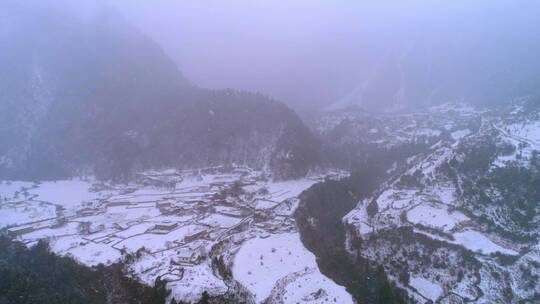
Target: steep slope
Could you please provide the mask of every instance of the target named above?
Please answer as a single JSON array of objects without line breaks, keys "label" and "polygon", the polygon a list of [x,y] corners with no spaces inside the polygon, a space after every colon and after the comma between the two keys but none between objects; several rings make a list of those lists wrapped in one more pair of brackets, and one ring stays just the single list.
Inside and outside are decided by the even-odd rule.
[{"label": "steep slope", "polygon": [[68,258],[56,256],[50,251],[46,242],[40,242],[31,248],[27,248],[21,243],[12,241],[5,236],[0,236],[0,270],[3,274],[0,278],[0,288],[2,292],[0,299],[1,303],[72,303],[99,304],[111,302],[117,303],[150,304],[158,304],[165,303],[168,294],[162,281],[157,283],[156,287],[151,288],[125,276],[122,271],[123,265],[119,263],[106,267],[102,266],[92,269],[83,266]]},{"label": "steep slope", "polygon": [[317,142],[292,110],[281,104],[257,94],[231,91],[209,91],[191,86],[172,62],[155,43],[130,26],[114,12],[104,11],[95,16],[84,19],[75,18],[65,11],[52,10],[45,4],[8,2],[3,13],[5,26],[0,33],[0,41],[4,46],[0,51],[0,67],[3,72],[0,83],[0,177],[24,179],[65,177],[80,174],[95,174],[103,178],[126,178],[135,170],[157,167],[192,167],[236,163],[269,169],[278,178],[302,176],[313,165],[316,158]]},{"label": "steep slope", "polygon": [[495,110],[462,112],[456,117],[439,109],[437,115],[444,115],[456,125],[456,121],[482,121],[478,129],[466,128],[453,131],[450,137],[441,139],[427,151],[407,160],[408,166],[397,172],[376,190],[373,195],[360,201],[356,208],[343,218],[348,232],[348,246],[350,253],[372,261],[384,267],[393,282],[407,291],[409,295],[421,303],[435,302],[440,303],[526,303],[539,300],[538,278],[540,274],[539,249],[538,166],[538,99],[528,99],[515,105],[502,107]]},{"label": "steep slope", "polygon": [[316,254],[321,272],[339,284],[345,286],[350,293],[358,303],[381,304],[406,303],[407,296],[390,282],[383,268],[377,264],[358,256],[353,256],[348,253],[345,246],[346,234],[345,227],[342,222],[342,217],[352,210],[358,200],[369,195],[380,181],[382,174],[374,167],[364,167],[363,171],[356,172],[351,176],[338,181],[330,180],[315,185],[303,193],[295,216],[304,245],[311,251]]}]

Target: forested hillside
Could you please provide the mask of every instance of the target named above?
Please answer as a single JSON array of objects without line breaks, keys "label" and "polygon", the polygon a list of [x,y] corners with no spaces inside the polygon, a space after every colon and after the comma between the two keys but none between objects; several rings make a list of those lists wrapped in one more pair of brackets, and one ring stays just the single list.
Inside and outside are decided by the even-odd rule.
[{"label": "forested hillside", "polygon": [[107,267],[99,266],[94,270],[78,264],[73,260],[67,257],[60,257],[50,252],[46,242],[40,242],[30,249],[18,242],[13,242],[5,236],[0,236],[0,299],[1,304],[32,304],[36,303],[47,304],[67,303],[80,304],[124,303],[129,304],[164,304],[168,294],[164,283],[157,282],[154,288],[143,285],[136,281],[124,276],[121,264],[115,264]]},{"label": "forested hillside", "polygon": [[[135,172],[143,169],[163,167],[191,168],[234,163],[267,169],[278,178],[302,177],[317,161],[318,143],[294,112],[282,104],[258,94],[228,90],[211,91],[192,86],[157,44],[131,26],[121,16],[106,10],[96,16],[83,21],[56,11],[9,1],[7,8],[6,27],[0,33],[0,42],[11,46],[0,50],[0,69],[5,72],[0,77],[0,153],[0,177],[15,179],[56,179],[79,175],[93,175],[105,179],[125,179]],[[14,39],[22,35],[28,39]]]}]

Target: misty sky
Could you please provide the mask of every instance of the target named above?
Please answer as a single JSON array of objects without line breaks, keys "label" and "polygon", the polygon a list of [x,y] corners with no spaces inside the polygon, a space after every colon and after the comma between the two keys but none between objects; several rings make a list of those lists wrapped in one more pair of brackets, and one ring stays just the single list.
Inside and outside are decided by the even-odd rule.
[{"label": "misty sky", "polygon": [[[160,43],[167,53],[177,62],[180,69],[194,84],[209,88],[234,88],[258,91],[289,103],[327,104],[346,96],[368,73],[372,64],[393,51],[402,52],[416,43],[428,41],[433,44],[455,47],[473,47],[473,51],[484,48],[503,54],[507,48],[515,48],[514,41],[520,44],[524,41],[538,39],[540,9],[537,1],[467,0],[439,1],[423,0],[409,1],[297,0],[286,1],[240,0],[221,1],[217,0],[152,0],[110,0],[105,2],[113,5],[134,24]],[[77,1],[77,6],[85,6]]]}]

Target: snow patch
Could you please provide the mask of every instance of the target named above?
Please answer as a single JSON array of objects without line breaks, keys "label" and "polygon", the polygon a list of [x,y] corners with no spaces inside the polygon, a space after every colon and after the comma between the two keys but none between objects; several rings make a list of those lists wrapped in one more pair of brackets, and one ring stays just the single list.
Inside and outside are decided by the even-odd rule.
[{"label": "snow patch", "polygon": [[[265,239],[259,238],[251,239],[242,246],[235,257],[233,271],[233,276],[250,291],[254,294],[258,303],[263,301],[270,296],[272,290],[279,280],[293,273],[297,272],[313,270],[315,274],[300,280],[308,280],[303,284],[299,284],[306,289],[298,289],[298,284],[289,284],[286,292],[292,298],[297,298],[305,295],[307,291],[322,289],[328,294],[330,298],[338,297],[342,300],[338,303],[352,303],[352,297],[345,292],[344,287],[340,286],[323,276],[318,270],[314,255],[302,246],[298,233],[285,233],[271,236]],[[293,303],[288,300],[287,303]]]},{"label": "snow patch", "polygon": [[433,301],[437,300],[442,294],[443,290],[441,286],[431,281],[421,277],[411,277],[409,285],[417,290],[420,294],[429,299]]},{"label": "snow patch", "polygon": [[518,255],[518,252],[503,247],[498,245],[493,242],[483,234],[477,231],[469,230],[453,234],[456,242],[462,245],[466,248],[472,251],[479,252],[485,254],[489,254],[499,252],[503,254],[512,255]]},{"label": "snow patch", "polygon": [[444,231],[450,231],[453,227],[460,222],[468,220],[466,216],[460,212],[453,212],[451,213],[444,209],[431,206],[427,205],[419,205],[412,209],[407,212],[407,220],[414,224],[419,224],[428,227],[440,229]]}]

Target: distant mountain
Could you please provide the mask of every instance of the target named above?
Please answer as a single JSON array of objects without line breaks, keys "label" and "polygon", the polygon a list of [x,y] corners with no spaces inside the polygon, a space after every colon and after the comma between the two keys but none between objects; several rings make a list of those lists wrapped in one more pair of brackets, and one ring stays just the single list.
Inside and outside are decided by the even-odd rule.
[{"label": "distant mountain", "polygon": [[[437,35],[432,33],[421,37],[387,42],[389,46],[380,47],[380,51],[358,59],[362,70],[359,74],[355,85],[339,99],[327,106],[328,109],[341,109],[352,106],[356,106],[366,110],[382,112],[392,112],[436,105],[451,102],[463,102],[474,105],[490,105],[504,103],[520,97],[540,94],[540,67],[534,55],[540,52],[539,33],[534,27],[526,35],[522,32],[529,28],[501,29],[495,26],[482,32],[464,33],[457,35],[454,31],[445,36],[444,32]],[[367,48],[375,48],[371,44]]]},{"label": "distant mountain", "polygon": [[114,12],[104,11],[97,16],[84,19],[76,18],[62,11],[54,11],[45,5],[32,6],[9,1],[2,15],[0,62],[0,134],[0,178],[32,179],[37,178],[56,178],[82,174],[94,174],[102,178],[121,178],[129,176],[133,171],[148,168],[173,166],[183,168],[236,163],[269,169],[278,179],[304,175],[317,158],[317,142],[295,113],[284,105],[257,94],[229,90],[211,91],[195,87],[186,80],[157,44],[133,28]]}]

